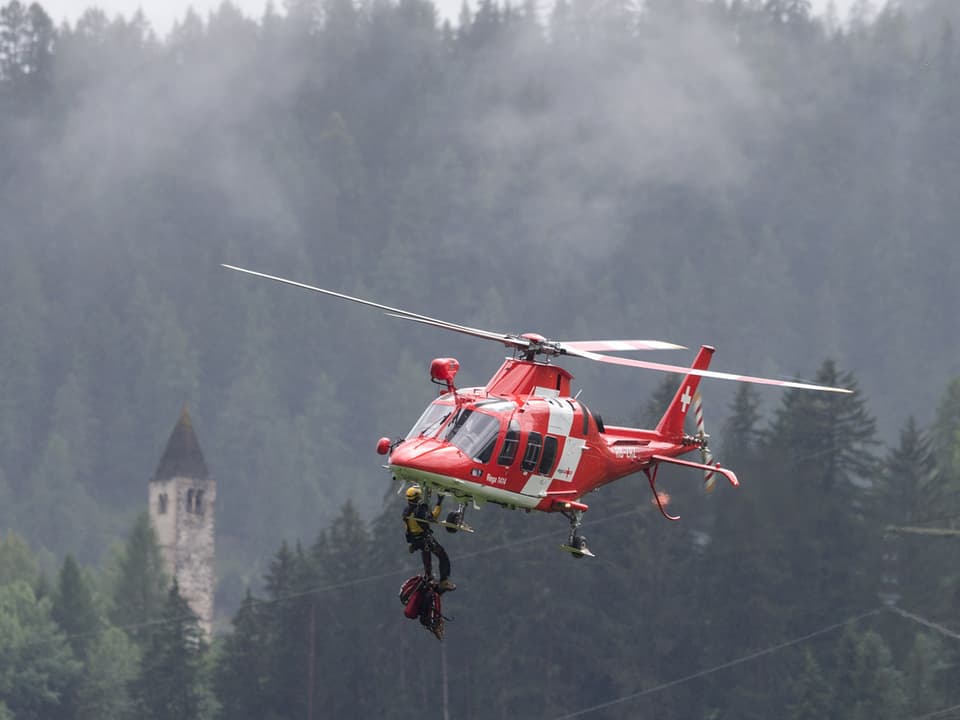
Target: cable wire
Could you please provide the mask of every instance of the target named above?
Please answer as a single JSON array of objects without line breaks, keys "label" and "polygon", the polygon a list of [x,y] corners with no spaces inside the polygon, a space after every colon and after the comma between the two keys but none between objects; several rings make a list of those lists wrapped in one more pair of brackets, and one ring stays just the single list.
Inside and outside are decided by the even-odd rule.
[{"label": "cable wire", "polygon": [[807,641],[813,638],[830,632],[863,619],[880,613],[884,608],[876,608],[825,627],[802,636],[738,658],[704,670],[640,691],[573,712],[559,717],[554,720],[566,720],[574,718],[658,692],[662,690],[682,684],[749,661]]},{"label": "cable wire", "polygon": [[910,720],[927,720],[938,717],[951,712],[960,711],[960,704],[951,706],[920,716],[915,716]]},{"label": "cable wire", "polygon": [[887,609],[903,617],[932,629],[945,636],[956,640],[960,640],[960,633],[957,633],[933,621],[921,617],[917,615],[904,610],[895,605],[891,605]]}]

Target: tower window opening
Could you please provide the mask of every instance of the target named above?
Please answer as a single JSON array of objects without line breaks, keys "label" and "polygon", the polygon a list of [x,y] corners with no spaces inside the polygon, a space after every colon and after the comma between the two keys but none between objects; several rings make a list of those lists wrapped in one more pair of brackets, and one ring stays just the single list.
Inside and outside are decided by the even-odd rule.
[{"label": "tower window opening", "polygon": [[194,499],[194,509],[197,515],[203,515],[203,490],[197,490]]},{"label": "tower window opening", "polygon": [[193,512],[194,498],[194,491],[192,488],[188,490],[186,498],[186,511],[189,513]]},{"label": "tower window opening", "polygon": [[166,514],[167,510],[168,497],[166,493],[161,493],[158,498],[158,514]]}]

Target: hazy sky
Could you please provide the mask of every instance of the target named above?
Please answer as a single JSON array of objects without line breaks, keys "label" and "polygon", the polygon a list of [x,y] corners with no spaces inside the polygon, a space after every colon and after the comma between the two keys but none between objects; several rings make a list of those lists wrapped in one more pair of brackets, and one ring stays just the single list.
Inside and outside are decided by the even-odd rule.
[{"label": "hazy sky", "polygon": [[[218,7],[222,0],[41,0],[41,4],[58,24],[63,20],[73,21],[88,7],[95,6],[105,11],[109,15],[122,14],[130,17],[138,8],[142,8],[156,30],[162,34],[167,32],[175,21],[183,16],[187,8],[192,6],[202,16]],[[233,0],[233,4],[241,8],[245,14],[255,17],[262,15],[267,0]],[[443,16],[455,19],[461,6],[461,0],[435,0],[435,4]],[[842,17],[855,0],[834,0]],[[813,0],[814,10],[820,10],[826,7],[828,0]],[[550,0],[540,0],[541,6],[545,9],[549,6]],[[282,0],[275,0],[274,5],[282,8]],[[471,4],[476,4],[476,0],[471,0]]]}]

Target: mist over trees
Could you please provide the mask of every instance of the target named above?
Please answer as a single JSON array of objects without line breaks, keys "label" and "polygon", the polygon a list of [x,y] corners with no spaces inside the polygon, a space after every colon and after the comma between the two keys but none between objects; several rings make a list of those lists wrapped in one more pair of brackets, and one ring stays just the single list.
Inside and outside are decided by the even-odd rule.
[{"label": "mist over trees", "polygon": [[[367,714],[394,717],[563,717],[784,718],[789,720],[932,717],[960,704],[958,621],[960,543],[953,539],[884,534],[886,525],[921,524],[960,514],[956,482],[933,459],[927,434],[908,419],[897,446],[884,459],[864,447],[876,435],[863,397],[839,414],[831,401],[811,404],[803,391],[788,391],[770,422],[756,422],[750,391],[742,391],[731,408],[730,427],[757,429],[753,444],[723,433],[723,451],[750,481],[739,491],[722,487],[706,498],[688,472],[660,478],[685,520],[670,524],[659,515],[644,482],[622,481],[594,500],[585,529],[599,558],[578,563],[556,549],[566,529],[553,517],[487,509],[473,517],[480,532],[464,537],[442,533],[460,587],[443,599],[448,618],[444,649],[414,621],[405,620],[396,597],[401,581],[421,568],[398,540],[399,507],[389,506],[367,523],[348,502],[310,542],[280,543],[254,593],[248,589],[230,625],[209,648],[189,607],[159,568],[156,539],[145,514],[136,519],[124,544],[101,569],[83,568],[68,554],[52,588],[26,543],[11,533],[0,544],[0,710],[18,718],[319,718]],[[820,444],[819,462],[784,470],[782,446],[801,439]],[[828,361],[815,376],[821,383],[837,373]],[[914,482],[935,483],[926,493],[904,490]],[[860,465],[843,461],[856,449]]]},{"label": "mist over trees", "polygon": [[[140,16],[111,18],[91,9],[74,24],[55,27],[41,5],[7,0],[0,13],[0,527],[14,529],[37,555],[13,554],[72,587],[82,587],[82,572],[59,561],[69,551],[83,567],[119,568],[108,548],[132,527],[167,436],[185,402],[220,490],[217,512],[221,607],[240,608],[220,662],[262,651],[282,665],[301,615],[261,617],[260,598],[323,581],[322,557],[348,563],[335,577],[393,571],[398,537],[374,441],[403,433],[434,393],[426,371],[431,357],[457,356],[463,385],[483,385],[500,362],[500,349],[224,270],[225,261],[477,327],[576,338],[643,337],[717,346],[718,369],[855,382],[861,392],[845,405],[773,391],[704,386],[706,410],[721,459],[737,470],[745,487],[703,502],[691,490],[681,530],[657,522],[636,482],[596,496],[591,516],[642,504],[644,523],[628,516],[601,563],[571,568],[566,558],[491,556],[488,575],[470,567],[472,589],[462,595],[458,673],[478,675],[466,716],[486,717],[482,661],[504,668],[545,667],[551,693],[580,680],[577,708],[657,684],[870,609],[881,575],[881,526],[955,516],[960,466],[958,361],[960,140],[960,6],[947,0],[858,4],[848,20],[813,16],[805,0],[562,0],[541,16],[536,4],[483,1],[451,26],[425,0],[292,0],[252,20],[227,3],[207,18],[189,14],[163,38]],[[116,718],[142,705],[146,687],[111,670],[147,656],[158,668],[183,647],[176,640],[123,631],[178,607],[146,577],[118,574],[91,599],[64,605],[19,564],[7,579],[0,561],[0,604],[52,648],[44,704],[66,697],[109,698]],[[804,648],[735,689],[705,678],[699,701],[684,695],[659,709],[666,716],[767,717],[777,709],[766,688],[796,675],[793,717],[817,717],[823,706],[880,718],[816,680],[883,667],[887,708],[920,708],[918,696],[960,702],[942,673],[957,657],[885,615],[827,648]],[[643,422],[661,379],[626,369],[568,364],[590,404],[612,423]],[[897,553],[904,605],[955,624],[959,582],[921,538],[912,538]],[[502,687],[490,713],[553,715],[571,710],[566,698]],[[391,578],[383,606],[342,597],[379,635],[414,644],[398,620]],[[189,713],[214,713],[209,693],[231,682],[214,668],[192,695]],[[475,522],[490,539],[533,531],[493,510]],[[332,551],[347,529],[326,535],[349,499],[361,548]],[[544,623],[577,627],[597,604],[610,605],[581,636],[544,639]],[[280,577],[274,551],[282,541],[318,544],[285,551],[306,576]],[[87,619],[97,606],[104,627],[79,646],[70,624]],[[491,628],[511,613],[511,645],[485,646]],[[262,677],[265,694],[249,700],[273,710],[286,688]],[[576,662],[597,637],[609,640],[603,661]],[[429,673],[409,705],[436,697]],[[140,583],[139,605],[111,583]],[[131,547],[150,558],[142,526]],[[731,630],[703,632],[702,617]],[[724,605],[736,583],[746,596]],[[658,355],[681,364],[688,354]]]}]

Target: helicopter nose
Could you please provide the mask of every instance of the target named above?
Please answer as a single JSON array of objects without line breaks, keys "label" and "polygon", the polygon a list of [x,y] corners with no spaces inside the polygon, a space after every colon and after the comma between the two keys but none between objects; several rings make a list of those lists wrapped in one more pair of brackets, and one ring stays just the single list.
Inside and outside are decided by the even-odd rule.
[{"label": "helicopter nose", "polygon": [[461,470],[471,467],[472,463],[453,445],[433,439],[418,439],[404,442],[395,448],[389,457],[389,463],[395,474],[402,479],[416,481],[421,473],[428,473],[442,475],[459,475]]}]

